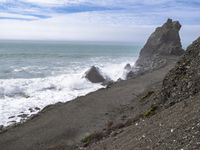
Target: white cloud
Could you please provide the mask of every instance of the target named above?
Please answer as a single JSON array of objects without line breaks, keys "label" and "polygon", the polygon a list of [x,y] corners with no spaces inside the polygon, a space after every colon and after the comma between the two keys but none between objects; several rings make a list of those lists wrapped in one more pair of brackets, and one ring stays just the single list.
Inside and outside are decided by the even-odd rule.
[{"label": "white cloud", "polygon": [[2,17],[6,18],[10,18],[21,19],[26,19],[30,20],[39,19],[37,17],[33,16],[22,15],[18,14],[10,13],[6,13],[0,12],[0,17],[4,18]]},{"label": "white cloud", "polygon": [[87,2],[89,0],[20,0],[27,3],[30,3],[43,6],[54,7],[66,5],[73,4],[79,4]]},{"label": "white cloud", "polygon": [[0,0],[0,3],[4,3],[9,1],[8,0]]},{"label": "white cloud", "polygon": [[181,30],[180,34],[182,41],[184,47],[186,47],[199,37],[200,37],[200,25],[183,25]]},{"label": "white cloud", "polygon": [[126,27],[119,25],[115,26],[115,25],[101,23],[97,21],[88,21],[96,16],[91,17],[91,15],[82,13],[83,14],[75,14],[59,16],[52,18],[44,20],[37,20],[29,22],[25,21],[11,20],[2,20],[0,26],[0,32],[1,36],[7,39],[11,38],[26,39],[38,39],[61,40],[87,40],[116,41],[133,41],[135,40],[139,42],[139,40],[143,39],[143,36],[150,32],[152,27],[144,27],[138,26]]},{"label": "white cloud", "polygon": [[[149,35],[154,29],[157,26],[161,24],[169,17],[180,20],[180,22],[184,25],[181,31],[184,43],[187,43],[193,40],[199,34],[200,30],[198,19],[199,19],[200,9],[190,7],[175,5],[172,7],[156,7],[152,5],[160,5],[169,2],[175,3],[171,0],[143,0],[145,1],[137,0],[88,0],[20,0],[25,2],[32,3],[42,6],[42,10],[40,7],[18,7],[9,8],[11,12],[1,12],[0,17],[5,19],[0,20],[0,38],[33,39],[40,39],[63,40],[87,40],[120,41],[129,41],[144,42]],[[117,7],[123,7],[126,9],[118,10],[88,11],[80,13],[58,13],[52,10],[54,6],[65,5],[69,5],[73,3],[79,4],[84,3],[91,4],[96,6]],[[33,21],[6,20],[5,18],[14,18],[33,20]],[[52,17],[47,19],[42,19],[36,14],[43,15],[49,15]],[[140,4],[151,5],[148,9],[139,6]],[[139,7],[133,8],[137,3]],[[13,12],[20,12],[14,14]]]},{"label": "white cloud", "polygon": [[[2,38],[9,39],[20,39],[51,40],[79,40],[92,41],[90,40],[99,41],[121,41],[140,42],[144,43],[148,37],[154,30],[158,25],[145,25],[131,24],[127,21],[120,24],[118,19],[115,24],[116,18],[112,16],[108,16],[105,12],[100,15],[97,13],[79,13],[64,15],[55,16],[55,17],[43,20],[37,20],[26,22],[28,21],[8,20],[1,20],[0,27],[0,34]],[[188,44],[196,38],[200,33],[200,25],[188,25],[182,27],[181,34],[182,40],[185,44],[184,45]],[[125,16],[121,15],[123,21]]]},{"label": "white cloud", "polygon": [[71,4],[89,4],[101,6],[109,6],[107,7],[114,6],[122,6],[120,7],[126,6],[130,6],[136,4],[150,5],[163,4],[167,2],[173,2],[173,0],[140,0],[107,0],[17,0],[19,1],[11,0],[0,0],[0,3],[13,2],[18,3],[22,2],[31,3],[38,5],[47,6],[59,6]]},{"label": "white cloud", "polygon": [[69,0],[24,0],[24,2],[33,3],[40,5],[45,5],[52,6],[63,5],[67,3],[68,3]]}]

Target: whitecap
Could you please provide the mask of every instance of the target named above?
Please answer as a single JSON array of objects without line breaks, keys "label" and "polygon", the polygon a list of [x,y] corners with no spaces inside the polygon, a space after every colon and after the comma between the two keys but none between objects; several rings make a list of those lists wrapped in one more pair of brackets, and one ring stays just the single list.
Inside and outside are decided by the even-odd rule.
[{"label": "whitecap", "polygon": [[[89,69],[92,65],[96,65],[100,68],[101,72],[105,77],[109,78],[114,81],[116,81],[120,78],[124,80],[127,72],[124,68],[127,63],[134,65],[134,60],[128,61],[124,61],[123,59],[117,63],[115,60],[111,60],[107,61],[105,60],[101,63],[88,64],[85,66],[81,64],[73,69],[71,67],[71,73],[69,67],[67,71],[63,70],[63,72],[67,72],[66,74],[62,74],[58,75],[56,74],[52,76],[40,78],[22,79],[1,79],[0,82],[0,124],[6,126],[10,124],[14,121],[18,122],[22,119],[17,116],[23,112],[24,114],[28,114],[27,118],[28,117],[33,114],[38,113],[39,110],[35,111],[31,111],[28,109],[37,107],[42,109],[48,105],[54,104],[60,102],[66,102],[74,99],[79,96],[83,96],[89,93],[105,87],[100,84],[94,84],[88,81],[87,79],[83,78],[85,71]],[[13,118],[9,119],[10,116],[16,116]],[[51,71],[54,72],[54,70]]]}]

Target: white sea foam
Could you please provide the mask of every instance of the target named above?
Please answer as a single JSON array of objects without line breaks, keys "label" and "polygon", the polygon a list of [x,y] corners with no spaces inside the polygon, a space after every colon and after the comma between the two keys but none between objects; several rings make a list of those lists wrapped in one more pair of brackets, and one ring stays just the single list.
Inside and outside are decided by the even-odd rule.
[{"label": "white sea foam", "polygon": [[[104,87],[100,84],[93,84],[83,77],[85,71],[90,68],[87,68],[75,73],[70,73],[43,78],[21,79],[1,79],[0,82],[0,125],[6,126],[13,123],[12,121],[20,122],[20,117],[17,115],[23,114],[27,114],[29,116],[38,112],[38,110],[33,109],[37,107],[41,109],[48,105],[57,103],[58,102],[66,102],[75,99],[76,97],[85,95],[93,91],[95,91]],[[124,63],[112,64],[101,64],[97,65],[100,69],[104,76],[108,77],[115,81],[120,78],[125,79],[126,71],[123,67],[129,62],[122,62]],[[34,111],[33,113],[29,110],[31,107]]]},{"label": "white sea foam", "polygon": [[120,78],[124,80],[126,79],[127,70],[125,69],[124,68],[127,63],[128,62],[123,62],[125,63],[118,64],[108,65],[104,67],[100,67],[102,68],[101,70],[105,77],[106,76],[107,76],[114,81],[116,81]]},{"label": "white sea foam", "polygon": [[12,71],[16,72],[20,72],[25,71],[31,68],[32,67],[19,67],[21,68],[16,68]]}]

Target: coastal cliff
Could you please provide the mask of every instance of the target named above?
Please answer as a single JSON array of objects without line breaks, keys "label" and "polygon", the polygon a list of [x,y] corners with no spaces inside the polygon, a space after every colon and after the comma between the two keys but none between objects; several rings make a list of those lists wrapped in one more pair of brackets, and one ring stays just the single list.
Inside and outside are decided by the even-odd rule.
[{"label": "coastal cliff", "polygon": [[185,54],[178,62],[175,68],[172,69],[167,75],[163,81],[162,98],[163,102],[171,104],[173,104],[182,100],[188,98],[192,97],[198,94],[200,90],[200,42],[200,38],[199,38],[193,42],[187,49],[186,53]]}]

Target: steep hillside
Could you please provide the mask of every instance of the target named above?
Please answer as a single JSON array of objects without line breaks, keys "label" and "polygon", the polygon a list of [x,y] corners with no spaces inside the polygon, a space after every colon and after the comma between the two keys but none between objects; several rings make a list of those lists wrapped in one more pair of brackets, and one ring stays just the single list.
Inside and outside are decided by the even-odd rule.
[{"label": "steep hillside", "polygon": [[[158,150],[199,150],[200,148],[200,87],[200,38],[199,38],[191,44],[188,48],[184,56],[178,61],[176,65],[165,77],[161,86],[157,85],[153,88],[154,87],[149,87],[149,92],[144,95],[140,95],[135,101],[140,101],[141,104],[136,107],[141,107],[141,115],[138,117],[134,117],[130,123],[130,119],[119,128],[112,130],[111,134],[101,139],[96,141],[84,149],[91,150],[143,150],[147,149]],[[150,108],[145,111],[142,111],[142,108],[149,103],[153,104]],[[163,103],[166,107],[163,107]]]},{"label": "steep hillside", "polygon": [[200,38],[197,39],[197,40],[193,42],[193,44],[188,47],[185,55],[178,62],[175,68],[174,68],[168,73],[163,82],[162,95],[161,94],[162,101],[166,103],[171,105],[182,100],[187,98],[192,97],[198,93],[199,93],[200,89]]}]

